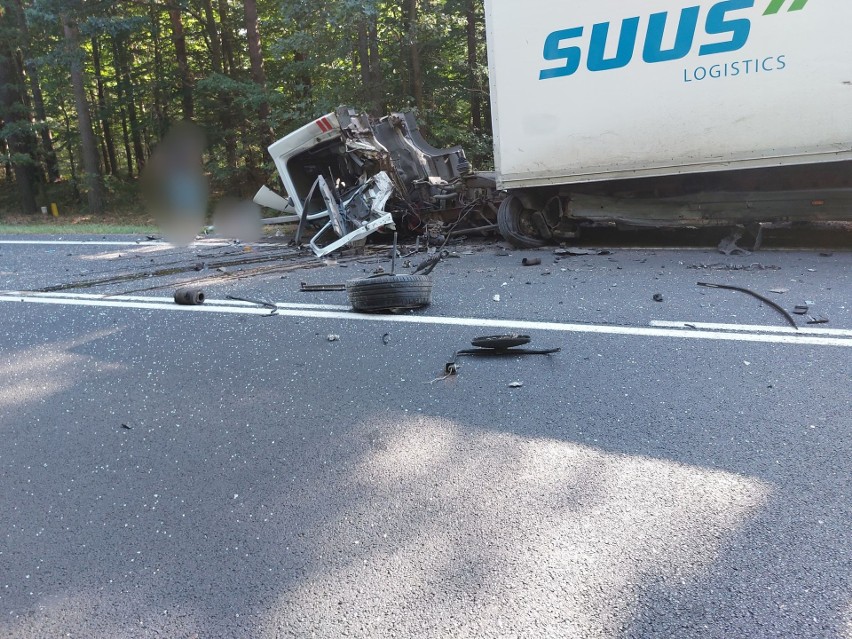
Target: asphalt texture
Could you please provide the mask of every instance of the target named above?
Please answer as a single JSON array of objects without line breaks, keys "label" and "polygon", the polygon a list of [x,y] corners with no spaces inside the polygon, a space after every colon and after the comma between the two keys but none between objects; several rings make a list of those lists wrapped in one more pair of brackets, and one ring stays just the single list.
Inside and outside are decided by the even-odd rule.
[{"label": "asphalt texture", "polygon": [[[850,347],[548,330],[530,330],[533,348],[561,347],[551,356],[460,358],[458,374],[442,380],[445,364],[474,337],[505,331],[444,323],[326,318],[20,302],[5,294],[0,318],[0,636],[17,639],[153,637],[238,638],[321,637],[852,638],[852,351]],[[789,308],[810,301],[810,314],[830,319],[816,328],[852,330],[852,252],[766,251],[738,257],[702,250],[612,248],[608,254],[558,257],[552,249],[517,251],[489,243],[459,245],[434,271],[433,306],[403,316],[503,319],[645,328],[654,320],[784,327],[778,311],[741,292],[697,287],[698,280],[747,287]],[[0,290],[28,291],[74,285],[56,294],[131,294],[169,300],[177,283],[198,280],[211,301],[230,295],[290,303],[347,305],[346,292],[301,293],[299,283],[340,283],[391,265],[381,252],[318,262],[282,245],[194,247],[0,244]],[[280,256],[268,263],[210,268],[212,264],[265,254]],[[522,267],[522,257],[541,257],[541,266]]]}]

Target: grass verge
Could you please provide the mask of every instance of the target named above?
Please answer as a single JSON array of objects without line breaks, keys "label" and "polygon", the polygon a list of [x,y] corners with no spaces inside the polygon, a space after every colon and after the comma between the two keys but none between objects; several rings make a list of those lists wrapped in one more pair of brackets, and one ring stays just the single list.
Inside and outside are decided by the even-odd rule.
[{"label": "grass verge", "polygon": [[152,225],[93,223],[45,223],[41,224],[27,223],[21,224],[9,223],[0,221],[0,235],[25,234],[46,235],[67,234],[96,235],[118,235],[122,234],[133,235],[152,235],[158,232],[157,227]]}]

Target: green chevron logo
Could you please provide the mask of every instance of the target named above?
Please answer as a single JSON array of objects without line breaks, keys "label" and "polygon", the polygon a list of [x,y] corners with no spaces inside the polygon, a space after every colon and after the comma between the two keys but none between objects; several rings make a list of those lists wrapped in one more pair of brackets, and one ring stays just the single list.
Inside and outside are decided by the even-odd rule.
[{"label": "green chevron logo", "polygon": [[[769,7],[766,10],[763,15],[772,15],[777,14],[789,0],[771,0]],[[802,10],[809,0],[794,0],[787,11],[790,12]]]}]

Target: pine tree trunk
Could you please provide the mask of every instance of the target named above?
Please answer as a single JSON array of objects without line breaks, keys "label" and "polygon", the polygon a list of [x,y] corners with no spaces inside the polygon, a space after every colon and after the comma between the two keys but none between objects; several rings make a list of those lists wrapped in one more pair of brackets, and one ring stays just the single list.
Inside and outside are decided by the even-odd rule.
[{"label": "pine tree trunk", "polygon": [[[211,0],[202,0],[202,7],[204,11],[204,20],[210,48],[212,66],[214,73],[223,74],[225,69],[225,62],[223,56],[223,50]],[[222,105],[220,120],[225,144],[225,162],[228,167],[235,168],[237,163],[236,138],[233,131],[233,124],[231,114],[232,102],[229,96],[221,95]]]},{"label": "pine tree trunk", "polygon": [[145,153],[142,138],[142,132],[137,113],[133,84],[130,72],[130,62],[129,39],[125,35],[113,41],[114,49],[114,57],[119,77],[119,82],[123,96],[122,104],[126,109],[136,166],[137,173],[141,173],[146,161]]},{"label": "pine tree trunk", "polygon": [[23,42],[22,51],[26,73],[30,83],[36,120],[40,125],[40,135],[45,166],[47,173],[48,180],[54,182],[61,178],[57,156],[53,143],[51,131],[47,124],[46,110],[37,67],[30,59],[29,54],[31,38],[22,0],[16,0],[16,8],[19,27],[23,36]]},{"label": "pine tree trunk", "polygon": [[371,93],[371,99],[373,107],[378,115],[382,115],[387,110],[384,97],[384,82],[379,54],[378,41],[378,16],[376,11],[370,18],[368,30],[369,42],[370,66],[372,78]]},{"label": "pine tree trunk", "polygon": [[118,171],[118,165],[116,155],[114,140],[112,134],[110,122],[108,115],[107,106],[101,67],[100,43],[97,37],[92,37],[92,46],[93,66],[96,80],[98,113],[101,125],[105,149],[105,166],[109,175],[116,175]]},{"label": "pine tree trunk", "polygon": [[411,72],[410,76],[412,94],[415,100],[415,105],[420,112],[424,112],[424,102],[423,79],[420,55],[420,46],[418,32],[418,9],[417,0],[407,0],[408,4],[407,27],[409,41]]},{"label": "pine tree trunk", "polygon": [[[25,125],[27,120],[23,103],[18,88],[16,65],[13,57],[4,44],[0,48],[0,114],[6,126]],[[11,167],[18,189],[21,212],[27,214],[35,212],[37,208],[35,197],[35,177],[34,166],[24,161],[12,159]],[[28,154],[28,144],[23,133],[19,131],[8,136],[6,140],[10,154],[24,156]]]},{"label": "pine tree trunk", "polygon": [[172,39],[174,44],[181,87],[181,99],[183,118],[191,121],[194,117],[193,82],[187,54],[186,39],[180,11],[176,9],[170,9],[169,14],[172,30]]},{"label": "pine tree trunk", "polygon": [[[4,180],[11,183],[13,180],[12,174],[13,170],[9,161],[3,161]],[[0,155],[9,158],[9,148],[5,138],[0,138]],[[1,118],[0,120],[0,125],[4,124]]]},{"label": "pine tree trunk", "polygon": [[[120,109],[121,116],[122,132],[124,150],[127,166],[128,178],[133,178],[134,174],[133,157],[131,147],[127,114],[123,106]],[[121,94],[119,91],[119,100],[121,100]]]},{"label": "pine tree trunk", "polygon": [[270,113],[269,102],[265,99],[266,91],[266,76],[263,64],[262,50],[258,24],[256,0],[244,0],[245,22],[251,70],[252,79],[264,96],[258,107],[259,124],[258,128],[263,148],[267,148],[273,141],[274,136],[268,121]]},{"label": "pine tree trunk", "polygon": [[152,26],[151,30],[154,66],[158,70],[153,85],[153,111],[157,126],[157,138],[163,138],[169,126],[168,105],[164,97],[162,74],[158,71],[164,68],[161,47],[161,33],[160,14],[153,1],[151,2],[149,14]]},{"label": "pine tree trunk", "polygon": [[33,113],[33,104],[27,89],[27,84],[24,61],[22,51],[19,49],[13,52],[14,68],[14,75],[17,86],[17,95],[24,109],[20,116],[30,124],[29,129],[21,133],[22,139],[21,151],[31,158],[33,163],[27,167],[32,174],[32,178],[36,184],[42,184],[47,180],[42,159],[42,153],[38,143],[38,138],[35,133],[36,123]]},{"label": "pine tree trunk", "polygon": [[482,100],[477,78],[478,50],[477,31],[476,8],[476,0],[469,0],[466,16],[467,20],[467,58],[469,74],[469,85],[471,109],[471,122],[472,128],[476,131],[482,130]]},{"label": "pine tree trunk", "polygon": [[209,48],[211,56],[211,62],[214,73],[223,74],[223,65],[222,50],[219,33],[217,28],[211,0],[202,0],[201,4],[204,12],[204,26],[207,33]]},{"label": "pine tree trunk", "polygon": [[77,113],[78,127],[81,143],[81,148],[83,160],[84,180],[86,186],[89,210],[93,214],[101,214],[104,209],[103,195],[99,167],[97,145],[92,126],[88,103],[86,99],[85,84],[79,39],[79,33],[76,23],[69,19],[68,15],[63,15],[62,20],[65,38],[71,57],[71,80]]},{"label": "pine tree trunk", "polygon": [[368,29],[366,16],[362,15],[358,21],[357,30],[357,55],[359,62],[362,88],[364,97],[368,110],[372,111],[373,107],[372,103],[372,88],[373,78],[370,66],[370,60],[368,36]]},{"label": "pine tree trunk", "polygon": [[237,69],[237,64],[235,60],[233,40],[229,26],[229,17],[227,0],[218,0],[218,9],[222,47],[223,65],[226,75],[233,76]]}]

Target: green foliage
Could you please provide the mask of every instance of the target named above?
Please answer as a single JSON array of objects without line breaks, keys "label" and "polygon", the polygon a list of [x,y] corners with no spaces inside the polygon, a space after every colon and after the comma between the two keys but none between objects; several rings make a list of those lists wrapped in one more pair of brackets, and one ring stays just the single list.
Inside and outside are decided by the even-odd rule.
[{"label": "green foliage", "polygon": [[[256,0],[266,79],[265,86],[255,82],[250,63],[243,2],[225,0],[225,19],[216,0],[24,0],[27,31],[10,27],[9,14],[0,23],[0,40],[11,50],[26,53],[28,99],[20,104],[27,117],[14,124],[0,123],[0,137],[28,127],[30,135],[50,131],[65,179],[74,174],[82,185],[78,117],[70,90],[69,69],[72,55],[65,44],[62,15],[79,27],[83,59],[89,109],[103,158],[110,133],[120,174],[105,181],[106,197],[113,203],[127,198],[126,189],[135,189],[135,181],[125,179],[132,169],[134,177],[172,123],[182,119],[186,104],[170,9],[178,8],[195,121],[205,129],[209,143],[204,164],[217,192],[250,193],[266,180],[274,180],[273,167],[264,147],[269,126],[278,138],[344,103],[362,109],[374,104],[373,113],[417,107],[424,135],[436,146],[462,145],[476,168],[488,169],[492,163],[482,0]],[[44,99],[45,121],[33,117],[32,74],[36,74]],[[469,65],[468,11],[476,15],[475,65]],[[484,104],[482,130],[473,130],[473,95]],[[362,77],[366,66],[374,73],[374,86],[365,86]],[[93,38],[97,40],[100,66],[94,66]],[[416,2],[416,20],[410,24],[410,2]],[[261,126],[260,118],[268,104],[268,127]],[[0,7],[13,10],[14,0],[0,0]]]}]

